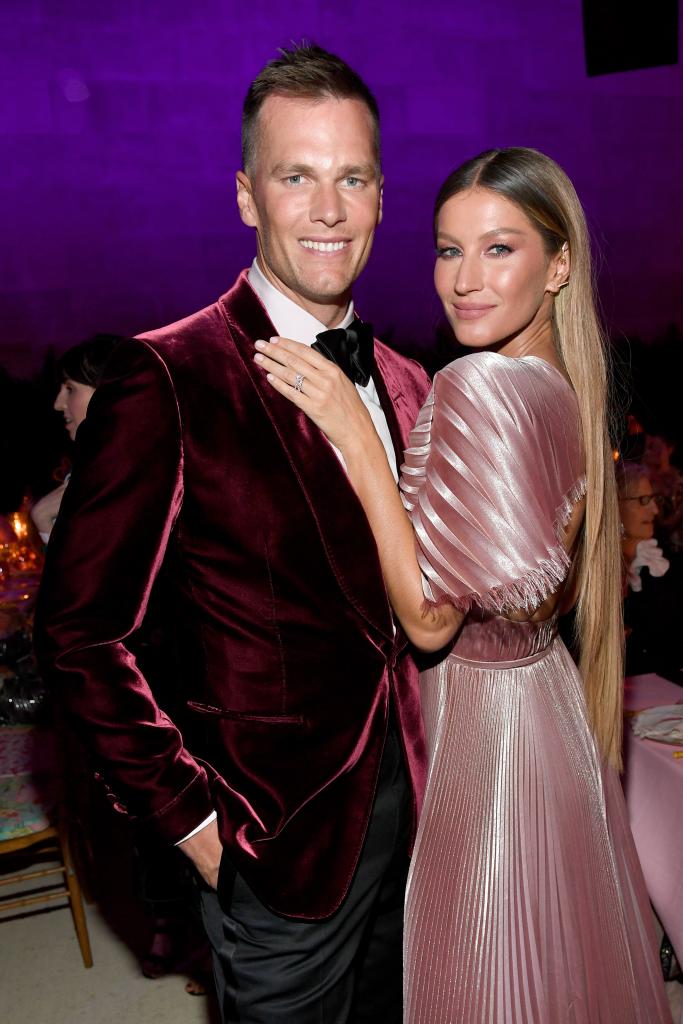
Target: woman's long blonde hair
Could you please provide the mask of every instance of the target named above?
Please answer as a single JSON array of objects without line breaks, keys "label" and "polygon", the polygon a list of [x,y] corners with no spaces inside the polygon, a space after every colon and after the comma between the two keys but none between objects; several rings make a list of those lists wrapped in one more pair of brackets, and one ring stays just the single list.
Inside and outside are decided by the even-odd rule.
[{"label": "woman's long blonde hair", "polygon": [[578,597],[576,618],[580,655],[580,671],[583,678],[590,722],[602,754],[613,766],[621,767],[623,683],[623,634],[619,515],[609,427],[611,378],[606,340],[597,313],[589,236],[584,213],[571,181],[553,160],[533,149],[513,148],[487,151],[462,165],[446,179],[437,197],[435,207],[435,229],[440,209],[449,198],[476,186],[500,194],[523,211],[542,236],[548,255],[557,255],[566,243],[570,256],[570,280],[555,298],[553,323],[556,347],[577,396],[585,455],[587,484],[585,515],[575,562]]}]

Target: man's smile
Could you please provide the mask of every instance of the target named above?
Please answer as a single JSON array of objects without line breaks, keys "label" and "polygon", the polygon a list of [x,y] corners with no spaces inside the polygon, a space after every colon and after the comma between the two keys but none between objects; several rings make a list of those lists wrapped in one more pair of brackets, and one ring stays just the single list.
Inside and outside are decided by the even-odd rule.
[{"label": "man's smile", "polygon": [[341,251],[350,244],[348,240],[328,241],[322,241],[311,239],[299,239],[300,243],[304,248],[315,251],[328,253]]}]

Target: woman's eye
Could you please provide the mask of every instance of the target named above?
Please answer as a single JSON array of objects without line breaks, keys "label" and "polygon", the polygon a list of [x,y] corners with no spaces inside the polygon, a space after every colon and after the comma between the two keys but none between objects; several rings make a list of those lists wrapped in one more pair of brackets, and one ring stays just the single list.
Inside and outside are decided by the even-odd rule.
[{"label": "woman's eye", "polygon": [[509,254],[513,251],[509,246],[502,243],[496,243],[490,247],[488,251],[495,256],[505,256]]},{"label": "woman's eye", "polygon": [[436,251],[437,258],[452,259],[461,255],[460,249],[454,246],[449,246],[445,247],[438,247]]}]

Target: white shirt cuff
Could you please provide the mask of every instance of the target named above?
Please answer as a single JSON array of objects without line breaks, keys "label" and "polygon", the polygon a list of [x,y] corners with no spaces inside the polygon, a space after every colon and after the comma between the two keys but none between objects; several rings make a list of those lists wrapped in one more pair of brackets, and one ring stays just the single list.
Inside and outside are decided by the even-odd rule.
[{"label": "white shirt cuff", "polygon": [[214,810],[210,815],[197,826],[189,833],[175,844],[177,846],[181,844],[202,830],[217,818],[217,814]]}]

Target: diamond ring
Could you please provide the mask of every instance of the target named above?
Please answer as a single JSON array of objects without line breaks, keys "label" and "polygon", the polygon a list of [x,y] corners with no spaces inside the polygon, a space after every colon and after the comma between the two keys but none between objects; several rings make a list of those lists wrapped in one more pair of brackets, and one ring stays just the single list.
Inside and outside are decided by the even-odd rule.
[{"label": "diamond ring", "polygon": [[303,385],[305,379],[303,375],[297,372],[295,379],[294,385],[293,386],[295,391],[302,392]]}]

